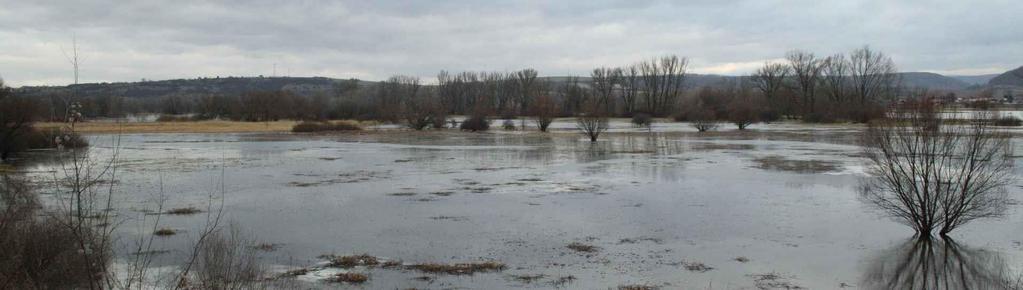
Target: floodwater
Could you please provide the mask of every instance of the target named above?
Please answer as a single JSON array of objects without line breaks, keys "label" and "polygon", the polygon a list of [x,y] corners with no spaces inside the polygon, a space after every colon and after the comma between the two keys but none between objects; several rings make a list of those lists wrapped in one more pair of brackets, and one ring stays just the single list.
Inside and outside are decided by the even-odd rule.
[{"label": "floodwater", "polygon": [[[647,132],[616,121],[611,131],[594,143],[572,132],[573,123],[558,121],[552,134],[499,131],[484,133],[384,131],[355,134],[129,134],[120,137],[117,194],[120,214],[125,217],[144,216],[162,196],[165,208],[194,207],[205,209],[210,192],[219,197],[220,181],[224,184],[225,217],[259,242],[276,245],[261,258],[279,270],[323,265],[322,254],[366,254],[407,264],[495,261],[508,265],[503,271],[465,275],[431,274],[411,270],[356,267],[348,270],[328,269],[298,277],[313,287],[349,287],[366,289],[441,288],[496,289],[604,289],[633,284],[657,286],[667,289],[857,289],[928,289],[932,282],[986,289],[1017,278],[1023,265],[1023,215],[1013,206],[1004,218],[976,221],[957,230],[948,241],[916,243],[911,229],[882,216],[857,198],[857,186],[866,175],[856,142],[856,125],[815,126],[788,124],[759,125],[740,133],[725,125],[720,132],[699,134],[681,123],[659,124]],[[181,259],[205,222],[206,214],[161,216],[161,225],[184,232],[157,240],[155,250],[166,250],[157,263],[172,264]],[[369,274],[371,280],[359,286],[316,281],[325,271],[351,271]],[[97,160],[110,155],[113,136],[91,136]],[[131,219],[120,227],[123,242],[150,231]],[[50,178],[57,165],[44,162],[26,168],[38,179]],[[573,242],[597,247],[594,252],[580,252],[566,247]],[[1008,188],[1013,199],[1021,199],[1018,180]]]}]

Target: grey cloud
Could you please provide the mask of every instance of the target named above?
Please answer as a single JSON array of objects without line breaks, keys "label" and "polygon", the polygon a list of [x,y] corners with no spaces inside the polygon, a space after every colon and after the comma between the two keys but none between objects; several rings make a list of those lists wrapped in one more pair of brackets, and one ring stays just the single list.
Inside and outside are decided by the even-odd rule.
[{"label": "grey cloud", "polygon": [[751,64],[780,57],[789,49],[802,49],[826,55],[868,45],[891,54],[904,71],[994,71],[1023,65],[1023,26],[1017,24],[1023,5],[1001,0],[973,1],[811,1],[807,0],[739,1],[274,1],[0,1],[0,74],[11,85],[62,84],[70,81],[60,47],[69,47],[72,35],[77,36],[87,60],[82,70],[85,81],[124,81],[220,75],[269,75],[275,62],[280,73],[380,79],[396,73],[430,77],[440,70],[510,70],[533,67],[548,75],[583,74],[595,66],[620,65],[670,52],[691,57],[693,70],[733,74],[747,73]]}]

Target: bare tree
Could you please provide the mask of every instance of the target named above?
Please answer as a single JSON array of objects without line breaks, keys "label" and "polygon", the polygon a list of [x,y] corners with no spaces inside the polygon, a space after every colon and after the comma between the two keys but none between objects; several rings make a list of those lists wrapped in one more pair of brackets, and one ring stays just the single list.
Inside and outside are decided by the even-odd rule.
[{"label": "bare tree", "polygon": [[848,94],[850,90],[849,83],[849,60],[842,54],[837,54],[828,57],[823,60],[822,67],[822,71],[821,84],[824,89],[824,93],[828,95],[829,101],[833,104],[841,104],[848,100]]},{"label": "bare tree", "polygon": [[768,101],[774,101],[780,97],[780,93],[785,87],[785,82],[790,73],[789,67],[780,63],[765,63],[763,67],[759,68],[751,77],[753,83],[761,92]]},{"label": "bare tree", "polygon": [[930,103],[918,103],[909,105],[890,114],[887,119],[872,123],[864,133],[863,142],[872,178],[864,183],[862,195],[866,200],[894,218],[913,227],[923,239],[929,237],[932,231],[940,228],[940,234],[945,235],[963,224],[976,219],[1001,216],[1007,203],[1006,194],[1003,188],[1011,179],[1012,151],[1009,135],[991,126],[985,116],[968,126],[949,124],[938,116],[937,107]]},{"label": "bare tree", "polygon": [[594,100],[589,100],[584,105],[585,111],[577,115],[576,119],[577,127],[583,134],[589,137],[591,142],[596,142],[599,136],[608,129],[608,118],[606,114],[606,109],[602,107],[600,103]]},{"label": "bare tree", "polygon": [[641,86],[641,79],[639,73],[639,68],[635,65],[631,65],[623,69],[618,69],[622,71],[622,86],[623,86],[621,95],[624,113],[628,116],[634,114],[636,107],[636,101],[638,97]]},{"label": "bare tree", "polygon": [[799,95],[804,119],[814,113],[819,81],[823,66],[823,61],[816,57],[812,53],[801,51],[792,51],[787,54],[787,59],[795,80],[796,91]]},{"label": "bare tree", "polygon": [[690,108],[690,113],[687,114],[692,127],[698,130],[698,132],[715,131],[719,126],[716,115],[713,109],[701,105],[694,107]]},{"label": "bare tree", "polygon": [[546,132],[549,126],[560,111],[558,103],[549,95],[545,94],[538,96],[532,104],[532,113],[535,118],[537,128],[542,132]]},{"label": "bare tree", "polygon": [[646,111],[656,116],[660,116],[666,114],[666,109],[673,106],[683,91],[688,65],[688,59],[684,57],[680,58],[674,55],[669,55],[657,59],[653,59],[639,64],[641,75],[642,73],[642,83],[644,87],[642,91],[643,99],[646,107]]},{"label": "bare tree", "polygon": [[591,72],[592,88],[594,91],[594,95],[599,103],[610,113],[614,111],[613,106],[612,105],[615,99],[614,94],[616,87],[620,85],[622,77],[622,71],[618,68],[601,67],[595,69]]},{"label": "bare tree", "polygon": [[883,53],[874,51],[868,47],[864,47],[851,52],[849,59],[849,72],[852,85],[852,97],[858,101],[858,111],[860,121],[865,122],[871,117],[867,113],[871,105],[887,100],[893,97],[899,85],[900,79],[896,73],[897,69],[892,59]]},{"label": "bare tree", "polygon": [[516,86],[517,92],[517,101],[519,105],[519,114],[522,115],[527,113],[531,102],[540,92],[540,84],[538,84],[539,80],[537,79],[538,73],[535,69],[524,69],[514,73],[511,78]]},{"label": "bare tree", "polygon": [[733,97],[731,102],[728,106],[727,117],[729,121],[737,126],[738,130],[744,130],[749,126],[759,121],[760,115],[760,111],[758,108],[758,102],[756,102],[750,94],[741,94]]},{"label": "bare tree", "polygon": [[433,94],[423,89],[419,78],[411,76],[400,76],[393,76],[381,84],[387,87],[387,91],[391,100],[400,104],[400,113],[406,124],[410,128],[417,130],[422,130],[433,124],[432,118],[434,114],[433,109]]},{"label": "bare tree", "polygon": [[557,88],[557,92],[560,96],[563,103],[561,107],[564,115],[572,115],[580,112],[586,109],[585,106],[589,100],[589,90],[584,89],[580,83],[579,78],[574,76],[571,76]]}]

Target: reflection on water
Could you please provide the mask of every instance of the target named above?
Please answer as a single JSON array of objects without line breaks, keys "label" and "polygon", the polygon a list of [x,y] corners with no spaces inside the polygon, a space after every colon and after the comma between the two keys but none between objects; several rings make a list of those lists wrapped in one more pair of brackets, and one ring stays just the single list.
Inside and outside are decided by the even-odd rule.
[{"label": "reflection on water", "polygon": [[950,238],[940,239],[921,240],[913,238],[893,248],[880,252],[867,267],[860,288],[865,289],[1020,289],[1016,275],[1012,274],[1003,257],[997,252],[960,245]]}]

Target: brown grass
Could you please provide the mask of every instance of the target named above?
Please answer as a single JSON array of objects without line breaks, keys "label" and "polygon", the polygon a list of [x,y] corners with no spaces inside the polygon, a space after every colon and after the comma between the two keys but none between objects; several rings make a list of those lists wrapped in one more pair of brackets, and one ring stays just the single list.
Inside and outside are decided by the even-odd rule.
[{"label": "brown grass", "polygon": [[546,277],[545,275],[541,274],[530,275],[526,274],[528,275],[512,275],[511,278],[520,282],[525,283],[531,283],[537,281]]},{"label": "brown grass", "polygon": [[362,127],[358,122],[352,121],[338,121],[314,122],[304,121],[293,126],[291,131],[297,133],[321,132],[340,131],[361,131]]},{"label": "brown grass", "polygon": [[340,273],[328,279],[328,281],[332,282],[336,282],[353,283],[358,284],[363,283],[369,280],[369,278],[367,275],[359,273]]},{"label": "brown grass", "polygon": [[504,270],[507,267],[501,263],[488,261],[486,262],[468,263],[446,264],[429,263],[417,264],[408,266],[409,269],[415,270],[427,273],[440,273],[454,275],[471,275],[480,272],[491,272]]},{"label": "brown grass", "polygon": [[403,266],[403,264],[401,261],[395,260],[389,260],[391,261],[387,261],[381,264],[381,267],[386,269],[389,268],[395,268]]}]

